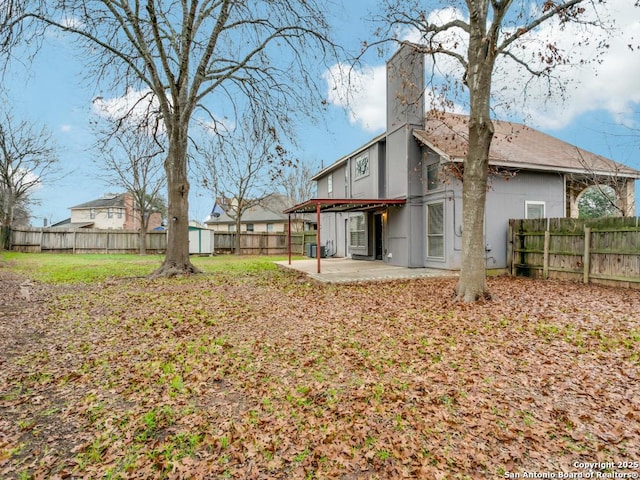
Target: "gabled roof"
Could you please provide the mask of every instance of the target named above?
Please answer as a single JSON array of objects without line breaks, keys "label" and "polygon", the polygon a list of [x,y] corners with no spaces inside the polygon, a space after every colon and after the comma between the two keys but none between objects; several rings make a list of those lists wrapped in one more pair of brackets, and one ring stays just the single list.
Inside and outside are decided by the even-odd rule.
[{"label": "gabled roof", "polygon": [[[492,165],[516,168],[573,173],[592,173],[625,177],[640,178],[640,171],[628,167],[570,144],[522,124],[493,120],[495,131],[489,154],[489,160]],[[425,130],[414,130],[414,137],[420,142],[452,161],[462,161],[467,154],[468,144],[467,138],[469,117],[464,115],[436,112],[427,115]]]},{"label": "gabled roof", "polygon": [[84,209],[93,208],[116,207],[125,207],[125,193],[120,194],[106,194],[102,197],[98,199],[86,202],[69,208],[71,209]]},{"label": "gabled roof", "polygon": [[[284,196],[276,194],[265,196],[260,202],[260,204],[254,206],[247,210],[242,216],[242,223],[275,223],[288,221],[288,216],[281,212],[290,206],[292,202]],[[203,223],[207,224],[231,224],[236,222],[226,212],[222,212],[219,217],[214,217],[211,214],[208,219]],[[218,212],[222,210],[220,206],[216,204],[211,212]]]}]

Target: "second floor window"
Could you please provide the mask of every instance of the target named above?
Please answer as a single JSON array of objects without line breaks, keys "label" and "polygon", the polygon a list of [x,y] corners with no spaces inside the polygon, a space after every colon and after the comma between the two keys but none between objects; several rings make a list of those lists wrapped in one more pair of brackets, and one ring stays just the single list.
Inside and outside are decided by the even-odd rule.
[{"label": "second floor window", "polygon": [[327,179],[327,188],[328,196],[331,197],[333,192],[333,174],[329,174],[328,178]]},{"label": "second floor window", "polygon": [[114,215],[114,211],[112,207],[109,207],[108,210],[108,218],[112,219]]},{"label": "second floor window", "polygon": [[249,232],[254,232],[254,224],[250,223],[246,225],[246,231]]},{"label": "second floor window", "polygon": [[90,211],[90,216],[89,214],[90,219],[95,219],[96,217],[96,210],[93,208],[91,208]]},{"label": "second floor window", "polygon": [[355,178],[358,179],[365,176],[369,175],[369,158],[368,154],[364,154],[356,158],[355,163]]}]

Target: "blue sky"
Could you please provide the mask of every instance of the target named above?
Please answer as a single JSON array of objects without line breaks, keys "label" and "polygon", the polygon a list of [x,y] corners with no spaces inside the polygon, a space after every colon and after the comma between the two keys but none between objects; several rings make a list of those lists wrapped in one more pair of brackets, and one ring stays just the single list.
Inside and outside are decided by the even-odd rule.
[{"label": "blue sky", "polygon": [[[628,45],[640,39],[640,11],[622,0],[614,0],[608,4],[608,10],[616,19],[620,32],[609,40],[611,47],[600,65],[563,70],[558,74],[570,82],[564,99],[547,98],[531,89],[524,100],[519,89],[509,92],[508,87],[516,85],[513,72],[505,68],[494,89],[505,93],[495,112],[501,117],[521,121],[568,142],[639,169],[640,161],[640,52],[629,50]],[[40,203],[32,207],[32,225],[41,227],[44,218],[56,222],[69,216],[69,207],[97,198],[104,193],[120,189],[108,187],[99,177],[101,168],[93,162],[90,148],[94,140],[89,128],[93,99],[100,95],[110,99],[126,92],[103,92],[84,78],[83,59],[68,38],[51,36],[33,63],[13,62],[5,80],[6,98],[15,116],[43,124],[53,133],[58,145],[61,171],[58,179],[44,184],[35,194]],[[356,72],[360,90],[352,94],[348,109],[344,100],[345,93],[339,84],[325,84],[329,105],[316,126],[310,123],[299,125],[298,156],[319,168],[350,152],[383,131],[384,107],[384,59],[371,54]],[[334,25],[339,41],[356,51],[362,40],[370,40],[373,27],[361,14],[368,9],[375,8],[378,2],[370,0],[347,2],[334,13]],[[190,217],[202,221],[212,208],[211,194],[197,187],[197,181],[192,181],[190,200]],[[571,40],[572,32],[556,32],[554,38]],[[432,15],[451,15],[451,10],[432,11]]]}]

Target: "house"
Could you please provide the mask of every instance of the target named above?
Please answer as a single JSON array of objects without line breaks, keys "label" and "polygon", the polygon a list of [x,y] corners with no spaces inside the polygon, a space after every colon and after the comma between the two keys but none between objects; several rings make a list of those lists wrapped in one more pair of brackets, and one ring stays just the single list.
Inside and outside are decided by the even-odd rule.
[{"label": "house", "polygon": [[[271,194],[264,197],[242,215],[240,231],[257,233],[264,232],[286,232],[288,228],[289,216],[282,213],[284,209],[290,207],[292,203],[287,197],[279,194]],[[217,232],[236,232],[236,221],[227,213],[233,210],[234,200],[224,199],[218,199],[209,216],[204,222],[207,227]],[[291,220],[293,231],[299,231],[313,229],[311,221],[300,215]]]},{"label": "house", "polygon": [[[133,195],[127,192],[118,194],[110,193],[91,201],[71,207],[71,217],[69,221],[58,222],[60,227],[71,228],[82,228],[140,230],[140,212],[135,208]],[[162,217],[160,213],[154,212],[149,219],[148,232],[162,225]]]},{"label": "house", "polygon": [[[424,58],[405,45],[387,63],[387,130],[325,168],[313,177],[317,184],[318,197],[287,209],[285,213],[316,213],[320,221],[319,236],[329,255],[381,261],[404,267],[426,267],[457,270],[462,266],[462,163],[466,154],[467,116],[436,112],[425,114],[423,95],[424,75]],[[486,268],[503,268],[507,266],[507,242],[508,220],[514,218],[577,216],[577,204],[582,190],[595,183],[615,181],[622,195],[619,200],[629,214],[633,214],[635,179],[640,178],[640,172],[566,143],[521,124],[496,121],[494,138],[490,152],[490,174],[486,201],[485,234]]]}]

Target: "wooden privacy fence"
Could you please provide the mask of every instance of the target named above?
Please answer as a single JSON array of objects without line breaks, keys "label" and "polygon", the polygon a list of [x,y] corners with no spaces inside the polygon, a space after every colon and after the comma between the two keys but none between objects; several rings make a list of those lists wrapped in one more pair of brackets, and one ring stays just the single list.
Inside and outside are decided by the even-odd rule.
[{"label": "wooden privacy fence", "polygon": [[[59,229],[24,227],[11,228],[8,248],[15,251],[28,252],[72,253],[139,253],[139,235],[137,231],[129,230],[73,229]],[[240,233],[240,253],[244,255],[286,255],[288,251],[287,233],[246,233]],[[235,232],[214,233],[214,253],[235,253]],[[163,253],[166,249],[166,232],[148,232],[146,236],[147,253]],[[303,255],[305,251],[305,244],[315,242],[315,232],[291,233],[292,253],[296,255]]]},{"label": "wooden privacy fence", "polygon": [[630,287],[640,288],[640,226],[637,216],[628,218],[574,219],[567,218],[545,219],[510,220],[509,225],[508,253],[509,267],[512,274],[548,278],[558,278]]},{"label": "wooden privacy fence", "polygon": [[[24,227],[11,228],[11,249],[15,251],[28,252],[73,253],[139,253],[139,231],[131,230],[72,229],[59,229]],[[166,246],[166,232],[148,232],[146,236],[146,245],[147,253],[164,253]]]},{"label": "wooden privacy fence", "polygon": [[[243,233],[240,233],[240,253],[244,255],[286,255],[288,252],[288,246],[287,233]],[[214,237],[215,253],[235,253],[236,232],[216,232]],[[316,238],[315,232],[296,232],[291,234],[291,243],[292,253],[296,255],[304,255],[305,251],[305,244],[315,242]]]}]

